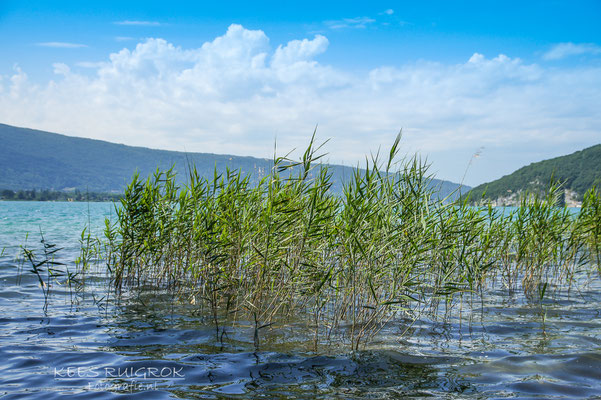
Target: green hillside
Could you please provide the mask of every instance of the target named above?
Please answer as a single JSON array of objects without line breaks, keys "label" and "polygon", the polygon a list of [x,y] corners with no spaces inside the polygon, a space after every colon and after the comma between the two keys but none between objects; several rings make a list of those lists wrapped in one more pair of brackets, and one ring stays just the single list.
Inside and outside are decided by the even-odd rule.
[{"label": "green hillside", "polygon": [[[73,137],[52,133],[0,124],[0,189],[19,190],[73,190],[120,193],[129,181],[136,170],[144,177],[150,175],[158,168],[167,169],[174,165],[180,179],[185,180],[187,165],[194,164],[201,176],[213,176],[215,165],[218,171],[225,171],[226,167],[240,170],[251,175],[252,179],[256,181],[269,172],[273,164],[273,160],[250,157],[204,153],[187,153],[128,146],[97,140]],[[334,191],[341,192],[342,182],[351,176],[353,168],[341,166],[332,165]],[[440,187],[441,195],[446,195],[457,189],[458,185],[450,182],[436,180],[432,183]]]},{"label": "green hillside", "polygon": [[557,182],[562,182],[564,188],[572,192],[575,200],[580,200],[585,192],[594,185],[601,188],[601,143],[569,155],[533,163],[495,181],[477,186],[470,191],[470,198],[474,201],[480,200],[484,192],[486,199],[495,200],[509,197],[513,194],[515,198],[519,193],[528,192],[537,192],[546,190],[552,181]]}]

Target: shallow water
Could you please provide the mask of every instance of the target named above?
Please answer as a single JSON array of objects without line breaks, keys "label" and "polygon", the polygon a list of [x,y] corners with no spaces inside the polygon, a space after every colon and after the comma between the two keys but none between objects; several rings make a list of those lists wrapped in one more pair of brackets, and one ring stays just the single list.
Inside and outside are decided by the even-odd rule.
[{"label": "shallow water", "polygon": [[52,285],[47,311],[37,277],[13,260],[28,231],[28,245],[39,248],[40,226],[46,240],[66,248],[57,253],[58,260],[73,261],[78,255],[80,232],[89,223],[96,234],[102,230],[104,217],[111,215],[112,205],[105,203],[66,203],[0,202],[0,249],[7,248],[0,260],[0,396],[7,399],[36,398],[50,399],[67,394],[75,398],[145,398],[418,398],[601,398],[601,287],[596,286],[555,294],[541,305],[500,290],[488,292],[483,303],[475,302],[471,313],[455,314],[445,322],[422,318],[414,323],[399,321],[389,324],[366,350],[352,353],[341,349],[313,353],[301,341],[294,326],[276,326],[263,332],[261,351],[254,351],[252,329],[228,329],[224,339],[218,338],[211,322],[193,312],[192,305],[175,302],[169,293],[144,292],[118,303],[106,302],[106,279],[103,274],[88,277],[87,289],[82,294],[63,286]]}]

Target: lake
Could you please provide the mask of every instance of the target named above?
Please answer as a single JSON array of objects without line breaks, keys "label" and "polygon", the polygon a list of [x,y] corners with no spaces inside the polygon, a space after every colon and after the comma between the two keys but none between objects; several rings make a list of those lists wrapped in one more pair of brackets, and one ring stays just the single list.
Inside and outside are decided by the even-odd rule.
[{"label": "lake", "polygon": [[37,398],[50,399],[69,395],[75,398],[142,398],[146,399],[181,398],[454,398],[593,398],[601,396],[601,290],[598,279],[553,294],[540,303],[527,300],[521,293],[510,293],[498,287],[490,290],[467,310],[452,309],[448,318],[422,317],[415,321],[396,320],[386,325],[365,349],[352,352],[345,348],[331,348],[313,352],[293,322],[264,329],[260,351],[255,351],[251,327],[240,326],[217,335],[210,319],[189,303],[177,301],[166,291],[151,290],[132,293],[118,300],[109,289],[106,274],[99,268],[87,276],[85,289],[51,284],[47,305],[37,276],[29,271],[31,266],[16,260],[22,245],[40,252],[42,235],[46,243],[60,246],[54,258],[70,267],[79,255],[81,232],[87,226],[95,236],[101,234],[105,217],[114,218],[114,206],[109,203],[0,202],[0,276],[0,395],[7,399]]}]

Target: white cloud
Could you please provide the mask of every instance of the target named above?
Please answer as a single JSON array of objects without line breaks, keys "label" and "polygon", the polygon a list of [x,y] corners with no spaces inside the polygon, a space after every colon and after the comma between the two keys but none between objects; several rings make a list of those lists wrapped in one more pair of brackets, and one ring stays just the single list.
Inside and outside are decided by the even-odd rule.
[{"label": "white cloud", "polygon": [[384,14],[389,15],[390,15],[394,14],[394,10],[392,9],[388,9],[384,11]]},{"label": "white cloud", "polygon": [[477,53],[463,63],[451,64],[424,61],[391,67],[378,67],[365,74],[325,65],[315,58],[328,50],[328,39],[321,35],[272,46],[264,32],[231,25],[225,34],[197,48],[185,49],[161,39],[149,39],[110,55],[101,63],[75,64],[89,68],[82,74],[63,64],[54,64],[56,78],[44,85],[35,85],[18,66],[11,75],[0,77],[0,122],[123,143],[165,149],[223,153],[270,157],[275,135],[282,151],[305,146],[315,124],[319,124],[319,137],[332,139],[327,148],[331,161],[354,164],[370,151],[390,144],[399,128],[403,128],[405,150],[420,150],[429,155],[441,177],[459,181],[473,153],[480,145],[487,148],[468,177],[467,184],[498,177],[532,161],[573,151],[599,142],[601,129],[601,68],[593,66],[550,68],[503,55],[490,58]]},{"label": "white cloud", "polygon": [[37,46],[45,47],[58,48],[83,48],[88,47],[87,45],[75,43],[63,42],[39,42],[41,43],[36,43]]},{"label": "white cloud", "polygon": [[116,25],[135,26],[159,26],[163,25],[159,22],[155,21],[134,20],[133,20],[125,20],[121,21],[117,21],[113,23]]},{"label": "white cloud", "polygon": [[339,20],[335,20],[325,21],[325,25],[332,29],[355,28],[361,28],[359,29],[365,28],[370,24],[374,23],[376,20],[372,18],[368,17],[357,17],[353,18],[346,18]]},{"label": "white cloud", "polygon": [[327,38],[321,35],[316,35],[313,41],[307,39],[290,41],[285,47],[279,46],[274,54],[272,64],[290,64],[301,61],[309,61],[314,57],[325,52],[329,44]]},{"label": "white cloud", "polygon": [[570,56],[586,54],[596,55],[601,54],[601,46],[591,43],[587,43],[577,44],[569,42],[565,43],[560,43],[556,45],[550,50],[543,55],[544,60],[557,60],[565,58]]},{"label": "white cloud", "polygon": [[53,66],[53,72],[58,75],[68,76],[70,74],[70,70],[69,66],[63,63],[54,63]]}]

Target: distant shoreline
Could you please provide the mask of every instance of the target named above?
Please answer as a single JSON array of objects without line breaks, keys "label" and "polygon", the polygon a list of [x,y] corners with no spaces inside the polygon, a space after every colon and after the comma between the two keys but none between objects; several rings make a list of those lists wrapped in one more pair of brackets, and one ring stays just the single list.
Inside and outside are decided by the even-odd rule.
[{"label": "distant shoreline", "polygon": [[36,189],[23,189],[14,191],[10,189],[0,189],[0,201],[31,201],[54,202],[115,202],[121,200],[122,194],[118,193],[87,192],[83,192],[79,190],[69,191],[56,191],[44,189],[40,190]]}]

